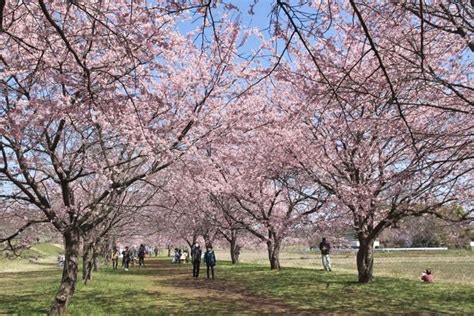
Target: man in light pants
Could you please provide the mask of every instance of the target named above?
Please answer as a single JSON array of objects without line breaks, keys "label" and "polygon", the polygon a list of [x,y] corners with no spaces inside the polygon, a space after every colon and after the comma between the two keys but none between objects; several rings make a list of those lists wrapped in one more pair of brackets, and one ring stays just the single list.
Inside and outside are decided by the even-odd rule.
[{"label": "man in light pants", "polygon": [[323,267],[324,267],[325,271],[332,271],[331,266],[331,262],[329,254],[330,252],[331,247],[329,243],[329,242],[326,241],[326,238],[322,238],[322,241],[319,246],[320,250],[321,250]]}]

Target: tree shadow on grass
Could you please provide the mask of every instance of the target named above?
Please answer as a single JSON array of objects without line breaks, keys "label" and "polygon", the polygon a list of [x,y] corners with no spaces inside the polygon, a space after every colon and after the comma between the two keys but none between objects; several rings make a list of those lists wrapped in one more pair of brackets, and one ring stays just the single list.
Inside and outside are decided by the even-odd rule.
[{"label": "tree shadow on grass", "polygon": [[120,269],[120,268],[116,270],[108,269],[101,270],[100,273],[105,273],[111,275],[129,275],[157,277],[177,274],[181,275],[185,275],[192,274],[192,265],[187,267],[182,267],[181,269],[165,268],[147,267],[143,269],[133,268],[129,268],[128,272],[123,270],[125,269]]},{"label": "tree shadow on grass", "polygon": [[455,312],[460,313],[473,312],[474,292],[470,286],[453,286],[449,284],[426,284],[410,280],[385,277],[376,278],[372,284],[361,284],[357,282],[357,276],[353,274],[329,273],[312,269],[286,268],[279,271],[261,270],[253,271],[252,267],[243,268],[239,266],[232,271],[223,269],[222,277],[229,281],[245,286],[247,291],[256,295],[261,295],[278,299],[282,302],[296,306],[303,310],[316,312],[349,313],[421,313],[450,313]]},{"label": "tree shadow on grass", "polygon": [[[70,307],[71,314],[87,314],[118,313],[127,315],[138,314],[142,315],[173,314],[206,315],[210,314],[215,315],[244,314],[241,309],[234,309],[232,303],[210,300],[203,298],[182,296],[177,293],[171,293],[155,291],[131,291],[129,290],[124,293],[119,293],[115,296],[113,293],[105,295],[92,292],[87,294],[78,296],[75,302],[85,302],[93,300],[94,306],[90,308],[74,303]],[[150,301],[150,297],[155,298]],[[120,306],[118,310],[116,306]]]},{"label": "tree shadow on grass", "polygon": [[299,314],[299,311],[293,306],[278,299],[262,295],[256,295],[245,288],[230,284],[228,282],[217,279],[213,280],[203,279],[194,279],[192,277],[180,280],[171,280],[164,284],[177,289],[178,292],[191,294],[191,301],[195,304],[199,304],[213,306],[212,312],[219,312],[224,313],[231,311],[240,314]]},{"label": "tree shadow on grass", "polygon": [[44,270],[38,271],[34,271],[12,272],[0,272],[0,280],[3,279],[10,279],[23,280],[30,281],[38,279],[43,279],[50,278],[56,276],[60,277],[61,273],[62,273],[62,269],[58,270],[59,269],[46,269]]},{"label": "tree shadow on grass", "polygon": [[[312,274],[300,269],[285,271],[271,286],[261,290],[279,296],[315,310],[325,309],[325,312],[338,312],[377,313],[381,312],[392,313],[435,313],[449,313],[453,312],[464,313],[473,310],[474,292],[468,287],[453,287],[440,284],[425,284],[404,279],[388,278],[376,278],[372,284],[361,284],[355,281],[355,276],[340,274]],[[263,284],[268,283],[268,277],[264,277],[259,283]]]},{"label": "tree shadow on grass", "polygon": [[55,292],[56,292],[61,272],[45,270],[46,271],[35,271],[11,273],[0,273],[0,280],[1,285],[0,292],[0,314],[4,313],[9,314],[45,314],[48,310],[47,308],[50,304]]},{"label": "tree shadow on grass", "polygon": [[[139,270],[133,273],[157,276],[156,286],[164,286],[182,296],[187,298],[187,308],[177,310],[185,312],[200,312],[191,306],[201,303],[215,307],[203,309],[216,313],[224,313],[226,309],[241,313],[259,314],[266,313],[300,314],[309,313],[449,313],[466,313],[474,311],[474,292],[470,286],[455,286],[439,284],[425,284],[411,280],[377,276],[372,284],[361,284],[357,282],[357,275],[352,274],[332,273],[312,269],[284,268],[279,271],[270,271],[269,267],[248,264],[232,265],[226,262],[220,262],[216,269],[217,280],[205,280],[206,274],[204,265],[201,270],[201,277],[197,280],[192,278],[192,265],[175,265],[165,261],[158,261],[150,264],[149,269]],[[172,297],[170,301],[177,301]]]},{"label": "tree shadow on grass", "polygon": [[[169,277],[159,281],[159,283],[169,288],[173,288],[177,292],[191,297],[191,301],[195,303],[201,302],[202,306],[215,306],[211,312],[221,314],[227,314],[231,313],[242,314],[307,314],[307,312],[297,310],[293,305],[287,304],[276,298],[269,297],[264,295],[256,295],[240,284],[237,284],[219,276],[219,269],[216,270],[217,275],[216,279],[207,279],[206,270],[205,266],[201,270],[199,278],[193,278],[191,274],[192,270],[182,266],[169,264],[168,266],[163,268],[170,272]],[[242,266],[242,269],[238,272],[249,269],[249,267]],[[252,271],[261,269],[256,269],[250,268]],[[228,265],[222,265],[229,267]]]},{"label": "tree shadow on grass", "polygon": [[[104,268],[91,283],[86,286],[79,284],[69,310],[72,315],[125,314],[144,314],[149,315],[172,314],[190,314],[194,315],[215,314],[221,315],[264,314],[287,314],[344,313],[358,314],[409,313],[455,313],[468,314],[474,310],[474,292],[471,287],[437,283],[433,284],[425,284],[404,279],[384,277],[376,277],[372,284],[359,284],[356,280],[357,276],[353,274],[329,273],[312,269],[284,268],[279,271],[271,271],[268,267],[248,264],[235,265],[225,262],[220,262],[216,269],[216,280],[206,280],[205,264],[201,270],[201,277],[197,280],[192,277],[192,266],[188,264],[178,265],[172,264],[166,259],[148,261],[145,268],[131,268],[129,272]],[[0,313],[14,313],[29,314],[46,313],[59,283],[61,269],[46,269],[48,270],[10,273],[0,273]],[[147,285],[140,284],[146,279]]]},{"label": "tree shadow on grass", "polygon": [[0,296],[0,314],[20,314],[24,315],[39,314],[46,314],[49,310],[44,306],[48,306],[49,302],[48,299],[43,299],[36,294],[38,293],[22,295],[15,294],[11,295],[2,293]]}]

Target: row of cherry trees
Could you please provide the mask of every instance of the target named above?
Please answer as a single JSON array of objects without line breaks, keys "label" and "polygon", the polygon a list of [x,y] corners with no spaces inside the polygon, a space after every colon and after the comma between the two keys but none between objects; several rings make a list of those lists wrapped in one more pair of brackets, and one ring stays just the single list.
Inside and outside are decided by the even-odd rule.
[{"label": "row of cherry trees", "polygon": [[[142,188],[141,184],[160,180],[158,174],[185,153],[212,128],[215,114],[230,92],[234,78],[227,66],[232,64],[234,36],[233,32],[220,34],[220,45],[199,50],[193,43],[192,39],[178,32],[175,25],[177,16],[168,14],[165,6],[150,7],[143,3],[111,2],[69,3],[36,1],[1,4],[1,41],[2,102],[1,113],[1,163],[2,198],[16,208],[32,208],[22,227],[47,220],[64,238],[66,260],[61,283],[50,314],[62,314],[74,292],[77,276],[80,237],[92,247],[94,242],[89,235],[100,236],[97,230],[105,230],[117,220],[117,212],[133,213],[142,201],[135,202],[128,198]],[[9,241],[14,234],[1,239]]]},{"label": "row of cherry trees", "polygon": [[[233,16],[239,9],[229,1],[157,1],[151,5],[144,2],[40,2],[0,2],[0,148],[1,152],[0,175],[2,214],[16,228],[0,238],[14,248],[19,233],[38,222],[53,228],[64,237],[66,263],[51,314],[63,314],[74,292],[77,279],[80,238],[84,240],[84,266],[88,266],[97,243],[113,230],[124,226],[147,233],[158,232],[170,242],[179,238],[190,245],[202,236],[207,243],[221,238],[228,241],[234,262],[239,238],[250,236],[266,244],[271,268],[280,269],[279,254],[283,241],[308,227],[352,227],[361,245],[357,255],[358,279],[365,284],[372,279],[374,240],[386,229],[407,217],[431,214],[451,220],[468,219],[472,212],[473,190],[472,88],[468,61],[472,53],[472,27],[466,17],[468,8],[461,4],[439,5],[403,1],[378,4],[363,1],[305,2],[276,0],[272,5],[269,32],[241,28]],[[188,34],[178,31],[182,19],[197,18],[202,24]],[[464,211],[452,218],[438,210],[461,206]],[[256,49],[243,55],[248,40]]]}]

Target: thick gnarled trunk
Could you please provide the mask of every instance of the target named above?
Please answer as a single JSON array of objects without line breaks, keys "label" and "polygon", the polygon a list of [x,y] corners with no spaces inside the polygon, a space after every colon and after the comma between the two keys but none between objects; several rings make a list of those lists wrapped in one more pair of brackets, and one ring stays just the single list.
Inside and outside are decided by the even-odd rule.
[{"label": "thick gnarled trunk", "polygon": [[279,260],[281,241],[277,240],[278,241],[267,241],[267,247],[270,264],[271,270],[279,269],[281,268]]},{"label": "thick gnarled trunk", "polygon": [[359,236],[359,241],[360,245],[357,254],[357,259],[358,279],[359,283],[368,283],[372,280],[373,274],[373,247],[374,239],[367,239]]},{"label": "thick gnarled trunk", "polygon": [[72,229],[64,232],[65,260],[61,282],[60,286],[56,295],[55,300],[50,310],[50,315],[65,315],[67,306],[69,303],[74,293],[77,279],[80,242],[80,234],[78,229]]}]

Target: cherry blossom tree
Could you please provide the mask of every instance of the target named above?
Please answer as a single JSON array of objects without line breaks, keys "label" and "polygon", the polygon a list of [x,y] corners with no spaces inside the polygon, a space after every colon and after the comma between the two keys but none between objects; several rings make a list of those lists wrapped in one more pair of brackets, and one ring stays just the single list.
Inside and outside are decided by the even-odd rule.
[{"label": "cherry blossom tree", "polygon": [[[234,232],[243,227],[267,245],[271,269],[278,269],[280,244],[299,225],[337,218],[350,219],[361,245],[357,256],[358,278],[363,284],[371,281],[373,272],[373,241],[386,229],[408,217],[428,214],[452,220],[470,219],[473,211],[472,73],[469,61],[473,49],[469,7],[463,3],[433,4],[422,1],[396,1],[376,3],[360,0],[327,2],[273,1],[269,38],[256,31],[242,31],[228,13],[239,9],[229,1],[156,1],[151,4],[119,2],[43,2],[0,2],[0,199],[18,226],[0,239],[13,248],[12,239],[34,224],[47,222],[64,236],[66,263],[51,314],[63,314],[75,290],[80,236],[99,236],[114,225],[118,202],[140,184],[156,188],[164,172],[179,164],[167,175],[172,183],[145,205],[122,209],[124,216],[134,213],[159,220],[150,224],[191,243],[202,237],[209,243],[220,234],[235,243]],[[190,15],[203,23],[186,35],[177,31],[177,21]],[[260,41],[249,59],[241,59],[239,48],[251,34]],[[466,212],[454,219],[439,210],[461,206]]]},{"label": "cherry blossom tree", "polygon": [[[208,187],[212,199],[219,207],[224,216],[243,227],[260,240],[266,244],[271,269],[280,269],[279,252],[283,241],[296,225],[308,215],[321,211],[328,197],[326,192],[306,181],[304,174],[297,165],[287,166],[288,160],[292,158],[288,150],[288,135],[281,130],[285,123],[289,123],[288,118],[279,111],[286,98],[286,93],[263,95],[263,91],[270,93],[274,92],[271,82],[266,89],[259,91],[260,95],[253,93],[246,94],[241,100],[241,105],[237,113],[227,112],[228,118],[222,132],[227,134],[222,140],[214,139],[210,148],[206,149],[208,165],[211,164],[214,168],[207,168],[201,178],[202,186]],[[231,208],[220,199],[231,198]]]},{"label": "cherry blossom tree", "polygon": [[56,234],[52,231],[48,221],[41,212],[39,212],[29,205],[25,203],[18,203],[15,201],[10,201],[0,200],[1,209],[0,214],[0,253],[4,253],[10,257],[14,257],[21,256],[22,251],[29,248],[40,240],[44,241],[47,236],[54,237]]},{"label": "cherry blossom tree", "polygon": [[251,233],[262,241],[266,243],[271,269],[280,269],[279,257],[281,246],[283,241],[302,218],[307,215],[318,210],[323,205],[317,202],[315,206],[308,205],[308,196],[294,196],[291,191],[281,185],[281,182],[271,179],[263,179],[259,182],[255,183],[255,187],[251,186],[252,189],[259,188],[254,192],[245,192],[248,194],[235,193],[234,198],[238,202],[242,214],[246,215],[243,220],[239,220],[233,213],[226,213],[226,215],[232,218],[247,229]]},{"label": "cherry blossom tree", "polygon": [[[119,195],[110,195],[97,206],[99,214],[108,214],[104,220],[85,232],[81,236],[83,240],[83,249],[82,253],[83,259],[83,273],[82,277],[85,282],[91,279],[92,271],[98,271],[100,250],[109,235],[115,232],[120,236],[125,237],[125,232],[131,231],[141,231],[143,223],[141,213],[142,209],[147,206],[149,202],[159,189],[160,191],[160,186],[157,182],[152,184],[140,182],[133,185]],[[113,249],[108,249],[109,253]]]},{"label": "cherry blossom tree", "polygon": [[[238,211],[239,206],[232,196],[221,195],[214,193],[210,193],[210,198],[216,211],[214,213],[211,217],[212,222],[217,228],[218,234],[224,238],[228,243],[232,265],[238,263],[240,251],[242,247],[242,239],[245,228],[242,224],[242,219]],[[232,216],[228,214],[233,214]]]},{"label": "cherry blossom tree", "polygon": [[[301,13],[283,2],[278,3],[287,18],[289,31],[298,34],[299,42],[287,50],[296,58],[301,58],[297,69],[283,63],[277,71],[286,68],[286,74],[277,74],[296,87],[289,104],[300,104],[300,120],[308,125],[298,145],[291,148],[294,158],[319,186],[335,197],[340,207],[349,212],[361,246],[357,256],[359,281],[365,283],[371,281],[373,265],[373,241],[386,228],[406,217],[429,213],[444,217],[440,210],[447,205],[468,205],[472,192],[472,140],[470,136],[473,127],[468,114],[472,112],[472,89],[469,84],[464,57],[466,45],[463,38],[426,25],[422,30],[402,8],[394,8],[391,4],[371,5],[364,2],[351,1],[334,7],[322,6],[317,8],[320,19],[313,30],[297,24]],[[464,219],[469,217],[473,209],[467,208]],[[287,113],[291,112],[291,107],[287,105]],[[326,31],[321,27],[327,25]]]},{"label": "cherry blossom tree", "polygon": [[153,175],[166,168],[192,148],[193,144],[208,133],[214,119],[212,115],[221,104],[233,81],[227,67],[232,62],[234,45],[238,30],[221,34],[221,46],[207,47],[205,51],[194,46],[191,38],[187,38],[176,30],[174,18],[159,6],[151,7],[144,3],[47,3],[40,1],[36,3],[27,2],[9,3],[1,7],[2,26],[0,59],[1,83],[0,133],[2,199],[27,203],[43,213],[39,219],[31,216],[25,226],[46,219],[64,236],[66,262],[60,286],[50,314],[63,314],[74,292],[77,276],[79,241],[80,237],[106,221],[114,209],[103,205],[118,198],[137,182],[146,181]]}]

